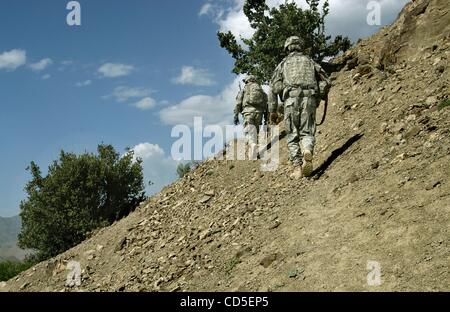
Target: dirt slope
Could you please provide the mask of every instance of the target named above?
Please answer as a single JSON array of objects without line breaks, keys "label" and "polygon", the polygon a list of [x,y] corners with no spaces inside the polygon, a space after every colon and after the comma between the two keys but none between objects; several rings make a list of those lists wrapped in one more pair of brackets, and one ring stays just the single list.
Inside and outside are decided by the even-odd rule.
[{"label": "dirt slope", "polygon": [[[40,264],[3,285],[3,290],[42,291],[191,291],[247,290],[264,291],[356,290],[361,291],[450,290],[450,107],[438,109],[439,104],[449,96],[450,18],[448,0],[422,0],[408,4],[395,23],[368,39],[361,42],[337,61],[345,65],[341,72],[333,74],[334,84],[330,97],[330,108],[327,122],[319,131],[315,164],[317,168],[315,178],[296,181],[289,178],[291,170],[287,164],[285,141],[281,141],[283,160],[279,169],[272,173],[261,173],[257,162],[232,162],[211,160],[204,163],[196,170],[150,199],[129,217],[101,231],[80,245],[53,259]],[[67,263],[73,260],[80,262],[82,270],[82,283],[80,287],[66,287]],[[376,261],[381,265],[382,285],[377,287],[367,285],[367,261]]]}]

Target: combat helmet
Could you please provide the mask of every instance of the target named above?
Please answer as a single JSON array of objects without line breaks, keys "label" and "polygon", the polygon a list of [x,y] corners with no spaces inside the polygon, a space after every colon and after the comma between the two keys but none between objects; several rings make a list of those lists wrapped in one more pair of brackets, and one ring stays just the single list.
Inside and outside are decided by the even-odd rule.
[{"label": "combat helmet", "polygon": [[284,48],[286,51],[288,48],[288,47],[295,44],[296,45],[300,45],[300,47],[303,43],[301,39],[297,36],[291,36],[285,41]]},{"label": "combat helmet", "polygon": [[245,80],[245,82],[257,82],[258,78],[254,75],[249,75]]}]

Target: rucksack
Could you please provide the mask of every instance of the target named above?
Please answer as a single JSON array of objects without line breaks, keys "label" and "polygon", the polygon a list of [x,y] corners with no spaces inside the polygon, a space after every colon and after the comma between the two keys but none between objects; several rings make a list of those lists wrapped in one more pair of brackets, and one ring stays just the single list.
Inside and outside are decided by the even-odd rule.
[{"label": "rucksack", "polygon": [[257,83],[250,83],[246,85],[244,93],[244,105],[248,105],[252,106],[256,108],[259,108],[264,105],[264,104],[266,100],[266,95],[261,86]]}]

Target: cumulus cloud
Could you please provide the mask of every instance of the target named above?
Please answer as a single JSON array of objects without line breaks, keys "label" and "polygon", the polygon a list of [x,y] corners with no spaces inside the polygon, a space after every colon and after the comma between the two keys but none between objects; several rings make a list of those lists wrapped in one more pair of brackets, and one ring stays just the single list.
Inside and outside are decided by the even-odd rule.
[{"label": "cumulus cloud", "polygon": [[152,93],[152,90],[148,89],[149,88],[135,87],[124,86],[120,86],[115,88],[112,94],[103,97],[104,99],[113,98],[118,102],[124,102],[130,99],[142,98],[147,97]]},{"label": "cumulus cloud", "polygon": [[146,97],[135,103],[132,105],[142,110],[148,110],[156,106],[156,102],[153,98],[149,97]]},{"label": "cumulus cloud", "polygon": [[101,76],[108,78],[113,78],[125,76],[129,75],[136,68],[132,65],[129,65],[117,63],[106,63],[101,66],[98,70]]},{"label": "cumulus cloud", "polygon": [[135,157],[143,160],[143,168],[145,180],[153,182],[154,184],[150,186],[147,185],[147,191],[150,195],[159,191],[164,187],[176,180],[176,168],[178,163],[170,157],[166,155],[164,150],[158,144],[145,143],[141,143],[132,148],[135,154]]},{"label": "cumulus cloud", "polygon": [[[379,30],[379,26],[372,26],[367,24],[367,16],[369,12],[366,5],[373,0],[330,0],[330,13],[327,18],[327,32],[332,36],[340,34],[350,37],[354,41],[360,38],[368,36]],[[219,26],[220,31],[226,32],[230,31],[238,38],[249,38],[253,35],[254,31],[251,27],[243,11],[243,5],[246,0],[234,0],[231,5],[226,0],[218,1],[222,6],[222,10],[217,11],[219,15],[215,16],[214,20]],[[392,22],[401,9],[409,0],[377,0],[381,8],[381,14],[382,26]],[[283,4],[286,0],[267,0],[268,6],[272,8]],[[294,0],[295,3],[304,8],[308,7],[305,0]]]},{"label": "cumulus cloud", "polygon": [[0,70],[4,69],[7,70],[16,70],[17,68],[26,64],[27,57],[26,56],[26,51],[18,49],[12,49],[14,50],[4,52],[0,54]]},{"label": "cumulus cloud", "polygon": [[46,58],[39,61],[40,62],[33,63],[29,65],[32,71],[37,72],[43,71],[44,70],[48,67],[53,64],[53,63],[52,59],[48,58]]},{"label": "cumulus cloud", "polygon": [[171,81],[176,84],[186,85],[205,86],[210,86],[215,84],[213,77],[206,69],[195,68],[191,66],[183,66],[179,75]]},{"label": "cumulus cloud", "polygon": [[84,87],[88,86],[92,84],[92,80],[86,80],[84,81],[83,81],[76,83],[76,86],[79,87]]},{"label": "cumulus cloud", "polygon": [[239,89],[239,83],[243,77],[239,76],[231,83],[227,86],[217,95],[195,95],[185,99],[177,104],[168,106],[160,111],[159,115],[161,120],[164,124],[171,125],[183,124],[193,126],[194,117],[202,117],[205,125],[226,125],[231,123],[235,99]]}]

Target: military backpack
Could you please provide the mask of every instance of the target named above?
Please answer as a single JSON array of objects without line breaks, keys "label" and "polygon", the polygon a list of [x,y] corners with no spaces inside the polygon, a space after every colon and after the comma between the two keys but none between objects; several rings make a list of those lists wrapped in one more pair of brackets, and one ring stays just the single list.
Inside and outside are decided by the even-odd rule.
[{"label": "military backpack", "polygon": [[244,100],[243,98],[244,106],[249,105],[256,108],[260,108],[265,104],[266,100],[266,95],[261,86],[257,83],[250,83],[246,85],[244,92]]}]

